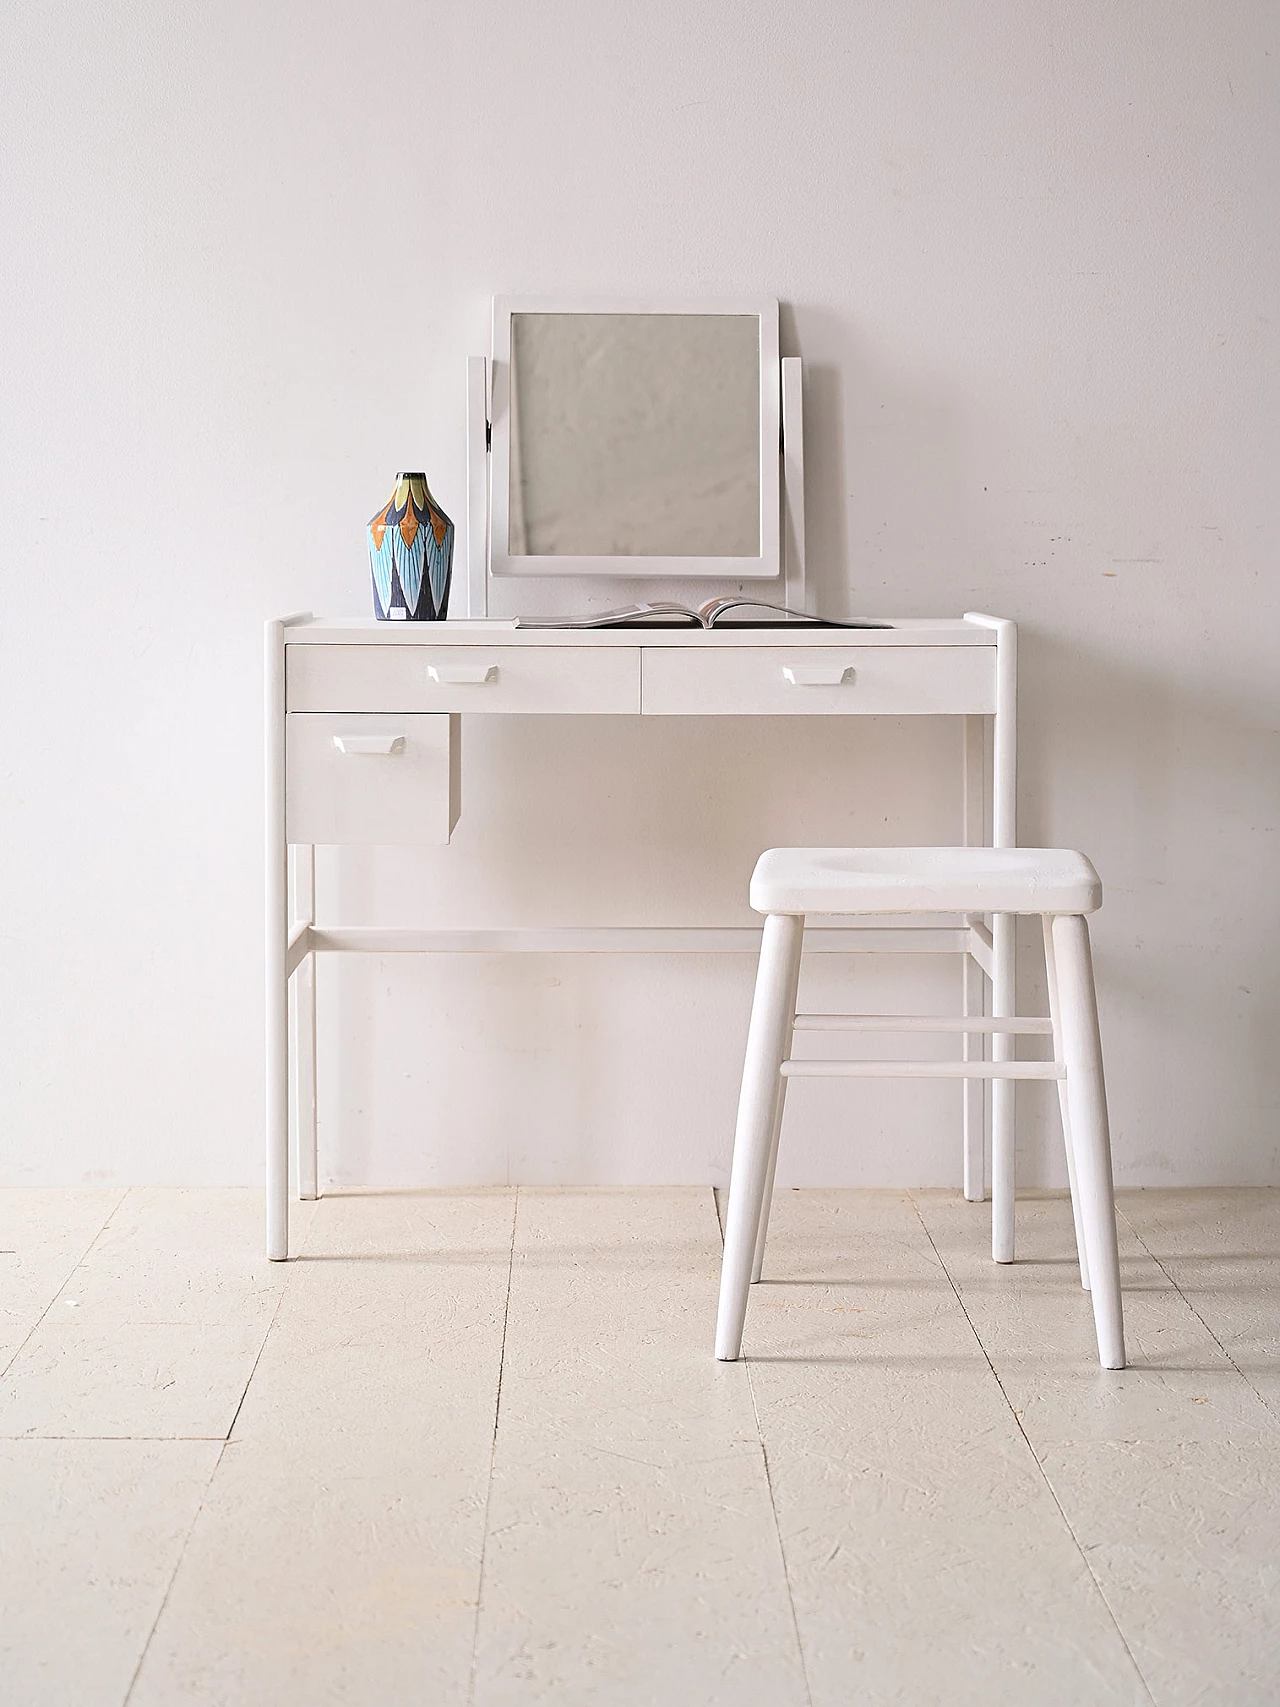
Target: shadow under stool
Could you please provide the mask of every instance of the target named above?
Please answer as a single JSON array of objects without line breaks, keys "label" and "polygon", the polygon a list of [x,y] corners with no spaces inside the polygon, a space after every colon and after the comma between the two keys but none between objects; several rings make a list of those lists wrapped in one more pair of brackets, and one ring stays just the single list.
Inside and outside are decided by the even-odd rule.
[{"label": "shadow under stool", "polygon": [[[1091,863],[1077,851],[1026,848],[930,847],[853,849],[773,849],[760,856],[751,881],[750,904],[765,920],[746,1051],[733,1154],[716,1337],[716,1358],[731,1361],[739,1357],[751,1282],[760,1276],[787,1081],[796,1076],[935,1078],[1054,1079],[1058,1086],[1082,1285],[1091,1291],[1100,1363],[1107,1369],[1123,1369],[1125,1358],[1109,1130],[1087,915],[1101,906],[1101,883]],[[1036,915],[1043,921],[1050,1017],[981,1019],[795,1013],[806,913],[840,916],[951,913]],[[1053,1061],[867,1061],[791,1059],[795,1029],[822,1031],[922,1030],[1052,1035]]]}]

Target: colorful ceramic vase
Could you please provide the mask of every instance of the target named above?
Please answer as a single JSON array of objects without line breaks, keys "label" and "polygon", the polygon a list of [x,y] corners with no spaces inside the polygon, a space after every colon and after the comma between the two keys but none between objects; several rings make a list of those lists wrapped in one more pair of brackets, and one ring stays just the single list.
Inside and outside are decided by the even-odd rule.
[{"label": "colorful ceramic vase", "polygon": [[380,620],[440,621],[446,617],[455,533],[454,525],[431,496],[423,472],[399,473],[391,499],[368,524],[367,535],[376,617]]}]

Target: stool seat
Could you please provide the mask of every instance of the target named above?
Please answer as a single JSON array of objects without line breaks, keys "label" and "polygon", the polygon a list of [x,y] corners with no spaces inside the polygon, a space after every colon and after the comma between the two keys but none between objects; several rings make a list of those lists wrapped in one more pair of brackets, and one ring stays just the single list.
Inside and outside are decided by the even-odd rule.
[{"label": "stool seat", "polygon": [[896,848],[775,848],[761,855],[749,886],[752,909],[764,914],[949,912],[1084,915],[1098,910],[1102,900],[1101,880],[1090,861],[1078,852],[1058,849],[961,847],[904,847]]}]

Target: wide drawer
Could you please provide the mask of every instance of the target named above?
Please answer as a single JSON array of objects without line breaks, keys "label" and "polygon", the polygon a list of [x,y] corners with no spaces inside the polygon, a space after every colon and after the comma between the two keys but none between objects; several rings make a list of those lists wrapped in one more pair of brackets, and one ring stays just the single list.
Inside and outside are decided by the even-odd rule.
[{"label": "wide drawer", "polygon": [[460,811],[460,717],[451,715],[289,713],[286,718],[286,840],[292,843],[351,845],[447,844]]},{"label": "wide drawer", "polygon": [[536,647],[396,645],[292,645],[286,646],[286,690],[288,711],[399,712],[447,711],[527,713],[638,713],[640,709],[639,648]]},{"label": "wide drawer", "polygon": [[737,648],[710,650],[646,649],[643,658],[642,709],[646,714],[735,715],[910,715],[991,713],[995,708],[995,648],[982,647],[862,647],[852,646]]}]

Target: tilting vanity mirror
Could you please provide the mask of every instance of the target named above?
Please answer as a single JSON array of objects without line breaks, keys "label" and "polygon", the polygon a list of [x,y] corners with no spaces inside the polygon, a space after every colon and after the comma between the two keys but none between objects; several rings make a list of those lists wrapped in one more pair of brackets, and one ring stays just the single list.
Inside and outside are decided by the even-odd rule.
[{"label": "tilting vanity mirror", "polygon": [[552,314],[517,312],[511,316],[507,498],[509,557],[700,557],[757,559],[761,550],[760,329],[758,319],[746,315]]},{"label": "tilting vanity mirror", "polygon": [[802,451],[798,360],[779,363],[777,302],[653,303],[494,298],[492,363],[475,357],[469,365],[469,615],[485,613],[489,576],[699,579],[728,589],[747,579],[777,583],[764,597],[803,601]]}]

